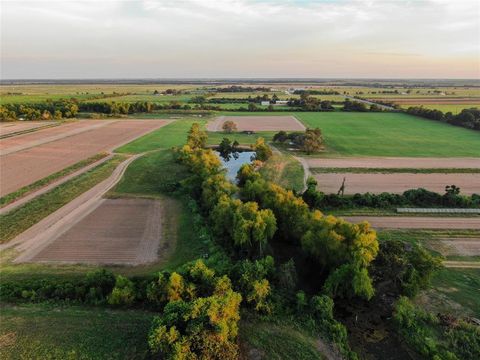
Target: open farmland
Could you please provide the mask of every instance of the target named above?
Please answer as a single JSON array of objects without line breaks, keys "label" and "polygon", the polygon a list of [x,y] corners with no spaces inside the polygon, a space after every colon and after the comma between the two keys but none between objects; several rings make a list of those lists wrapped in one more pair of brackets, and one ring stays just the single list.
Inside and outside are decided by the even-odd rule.
[{"label": "open farmland", "polygon": [[392,157],[348,157],[344,158],[306,158],[305,160],[310,168],[386,168],[401,168],[410,169],[414,168],[429,169],[446,169],[450,168],[455,169],[465,169],[480,168],[480,157],[476,158],[422,158],[418,157],[414,158]]},{"label": "open farmland", "polygon": [[375,156],[398,157],[478,157],[480,153],[480,137],[476,131],[452,126],[448,124],[428,120],[400,113],[356,113],[338,112],[306,113],[295,113],[296,117],[308,127],[321,129],[325,140],[326,148],[325,156],[343,156],[370,157]]},{"label": "open farmland", "polygon": [[[129,120],[127,121],[116,121],[97,128],[79,133],[1,156],[0,160],[2,168],[0,179],[1,184],[0,195],[5,195],[88,157],[103,151],[107,151],[164,125],[168,122],[161,120]],[[50,131],[54,129],[47,129],[39,132]],[[34,135],[33,133],[21,137]]]},{"label": "open farmland", "polygon": [[97,208],[45,247],[39,251],[35,249],[33,253],[26,252],[22,257],[22,261],[80,263],[109,264],[127,264],[134,265],[151,262],[157,260],[157,252],[161,237],[162,229],[161,225],[162,209],[161,202],[157,200],[139,199],[104,199]]},{"label": "open farmland", "polygon": [[31,133],[10,137],[1,141],[0,146],[0,155],[5,155],[16,152],[43,144],[51,142],[96,129],[110,124],[114,121],[108,120],[90,120],[86,121],[78,121],[67,123],[54,127],[39,130]]},{"label": "open farmland", "polygon": [[451,229],[464,229],[475,230],[480,229],[480,218],[478,217],[459,218],[455,217],[425,217],[389,216],[346,216],[344,220],[354,223],[358,223],[366,220],[373,228],[390,229],[430,229],[434,230]]},{"label": "open farmland", "polygon": [[367,173],[323,173],[314,175],[318,183],[318,189],[325,193],[337,193],[342,184],[343,179],[345,179],[345,194],[365,193],[367,192],[379,194],[384,192],[395,193],[402,193],[407,190],[415,188],[422,188],[439,193],[443,193],[446,186],[454,184],[461,189],[462,194],[470,195],[474,193],[480,193],[480,174],[457,174],[453,173],[449,174],[441,174],[437,173],[427,174],[396,173],[392,174]]},{"label": "open farmland", "polygon": [[16,133],[31,131],[40,128],[47,126],[55,125],[57,123],[53,121],[37,121],[19,122],[0,122],[0,136],[3,137]]},{"label": "open farmland", "polygon": [[237,126],[238,131],[278,131],[282,130],[287,131],[300,131],[305,130],[305,126],[301,123],[293,116],[220,116],[207,124],[207,131],[222,131],[222,125],[227,121],[233,121]]}]

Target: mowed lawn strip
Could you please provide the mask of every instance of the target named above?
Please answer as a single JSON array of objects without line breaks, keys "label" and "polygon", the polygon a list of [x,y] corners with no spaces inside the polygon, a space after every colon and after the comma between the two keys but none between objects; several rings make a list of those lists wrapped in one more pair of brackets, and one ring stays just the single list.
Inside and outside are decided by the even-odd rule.
[{"label": "mowed lawn strip", "polygon": [[0,324],[0,338],[2,359],[148,359],[148,344],[147,340],[153,314],[138,310],[114,310],[97,307],[86,307],[74,306],[62,307],[45,304],[9,306],[1,306],[2,320]]},{"label": "mowed lawn strip", "polygon": [[293,114],[309,128],[321,128],[326,146],[326,152],[320,155],[349,156],[388,156],[393,157],[397,156],[410,157],[480,157],[480,135],[478,131],[470,130],[431,120],[416,117],[400,113],[319,112],[313,113],[306,112]]},{"label": "mowed lawn strip", "polygon": [[123,156],[117,155],[111,159],[76,177],[62,184],[48,192],[39,196],[31,201],[3,215],[0,215],[0,243],[7,242],[33,225],[69,202],[81,194],[109,177],[117,166],[124,160]]},{"label": "mowed lawn strip", "polygon": [[0,208],[5,206],[26,195],[32,192],[50,184],[59,179],[66,176],[99,160],[108,156],[108,153],[103,152],[95,155],[84,160],[82,160],[64,169],[46,177],[37,181],[14,192],[6,195],[0,198]]}]

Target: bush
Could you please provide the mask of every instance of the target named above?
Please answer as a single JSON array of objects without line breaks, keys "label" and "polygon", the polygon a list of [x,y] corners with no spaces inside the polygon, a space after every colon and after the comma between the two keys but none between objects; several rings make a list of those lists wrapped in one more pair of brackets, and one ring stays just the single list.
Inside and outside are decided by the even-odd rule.
[{"label": "bush", "polygon": [[129,305],[133,303],[135,299],[135,290],[133,282],[126,278],[122,276],[118,275],[116,278],[116,282],[111,294],[108,297],[108,303],[111,305]]}]

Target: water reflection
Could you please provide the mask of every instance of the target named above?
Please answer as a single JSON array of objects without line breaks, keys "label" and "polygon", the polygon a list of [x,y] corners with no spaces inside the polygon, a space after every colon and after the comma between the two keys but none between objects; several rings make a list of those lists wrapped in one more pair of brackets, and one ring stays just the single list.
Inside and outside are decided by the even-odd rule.
[{"label": "water reflection", "polygon": [[238,171],[243,164],[250,163],[254,157],[255,152],[251,151],[247,151],[241,152],[237,151],[228,155],[227,157],[223,157],[220,152],[216,151],[220,158],[224,167],[227,171],[227,177],[231,182],[236,182],[236,176]]}]

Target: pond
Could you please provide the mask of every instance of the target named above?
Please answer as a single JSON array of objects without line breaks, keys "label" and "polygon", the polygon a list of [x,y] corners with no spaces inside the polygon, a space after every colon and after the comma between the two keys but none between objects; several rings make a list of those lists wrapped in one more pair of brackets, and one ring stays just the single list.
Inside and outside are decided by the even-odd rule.
[{"label": "pond", "polygon": [[256,154],[252,151],[239,151],[231,154],[227,157],[222,157],[219,152],[215,151],[215,152],[219,157],[224,167],[227,171],[227,178],[231,181],[235,183],[236,181],[236,176],[238,171],[243,164],[249,163],[252,161],[252,157]]}]

